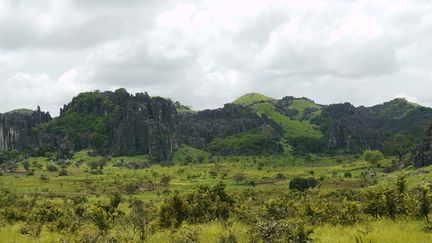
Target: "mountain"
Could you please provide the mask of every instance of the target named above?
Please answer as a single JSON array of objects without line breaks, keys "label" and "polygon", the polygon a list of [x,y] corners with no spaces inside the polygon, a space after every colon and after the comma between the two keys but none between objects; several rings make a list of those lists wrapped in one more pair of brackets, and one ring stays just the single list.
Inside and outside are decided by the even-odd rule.
[{"label": "mountain", "polygon": [[238,98],[232,102],[233,104],[242,105],[250,105],[263,101],[267,101],[274,100],[274,99],[258,93],[248,93]]},{"label": "mountain", "polygon": [[177,149],[184,145],[216,155],[253,155],[278,154],[286,152],[299,153],[357,153],[367,149],[382,149],[384,143],[393,136],[400,134],[414,137],[421,141],[426,126],[432,119],[432,109],[415,104],[402,99],[397,99],[371,107],[356,107],[348,103],[327,105],[320,105],[307,98],[296,98],[291,96],[275,99],[256,93],[247,94],[219,109],[195,111],[179,103],[160,97],[152,97],[145,93],[130,94],[124,89],[119,89],[113,92],[109,91],[104,92],[96,91],[79,94],[61,109],[60,116],[53,119],[49,114],[41,111],[18,110],[0,115],[0,151],[15,149],[25,151],[33,155],[42,155],[52,151],[59,157],[66,157],[74,151],[91,148],[101,154],[120,155],[148,154],[153,161],[161,161],[170,160]]}]

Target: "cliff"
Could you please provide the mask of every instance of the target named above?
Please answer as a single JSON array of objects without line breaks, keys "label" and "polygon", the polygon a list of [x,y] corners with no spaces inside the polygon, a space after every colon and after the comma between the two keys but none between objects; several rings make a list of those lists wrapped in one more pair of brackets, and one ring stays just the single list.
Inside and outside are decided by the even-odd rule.
[{"label": "cliff", "polygon": [[42,123],[50,121],[52,119],[49,113],[42,112],[39,106],[36,111],[26,110],[17,110],[9,112],[4,114],[0,114],[0,151],[13,150],[25,150],[32,141],[31,134],[31,129]]}]

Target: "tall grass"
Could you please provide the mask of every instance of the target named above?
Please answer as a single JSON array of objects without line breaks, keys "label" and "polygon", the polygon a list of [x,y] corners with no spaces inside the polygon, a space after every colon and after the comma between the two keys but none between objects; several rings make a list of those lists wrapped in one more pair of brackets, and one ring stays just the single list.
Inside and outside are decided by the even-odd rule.
[{"label": "tall grass", "polygon": [[338,243],[353,242],[376,243],[395,243],[399,242],[408,243],[423,243],[432,242],[432,234],[424,232],[422,229],[425,223],[418,221],[414,221],[400,220],[394,221],[386,219],[388,220],[382,220],[366,223],[359,224],[352,226],[332,226],[328,225],[317,228],[313,234],[316,243]]}]

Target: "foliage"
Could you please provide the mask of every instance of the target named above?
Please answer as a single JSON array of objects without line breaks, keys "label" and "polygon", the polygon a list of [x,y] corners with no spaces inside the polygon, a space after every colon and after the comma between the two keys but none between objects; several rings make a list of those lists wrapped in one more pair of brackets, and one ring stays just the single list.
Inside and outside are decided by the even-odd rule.
[{"label": "foliage", "polygon": [[384,155],[380,151],[376,150],[366,150],[363,154],[364,160],[370,163],[374,166],[377,166],[379,161],[382,161],[380,160],[384,159]]},{"label": "foliage", "polygon": [[385,142],[383,146],[384,146],[384,152],[388,155],[397,156],[400,163],[402,160],[403,156],[404,156],[411,151],[414,146],[415,145],[414,140],[411,136],[399,134],[397,134]]},{"label": "foliage", "polygon": [[301,136],[299,137],[291,138],[290,140],[290,144],[292,145],[294,153],[297,154],[302,154],[313,153],[315,154],[319,153],[323,153],[327,151],[327,143],[325,138],[323,137],[317,137]]},{"label": "foliage", "polygon": [[318,184],[319,183],[318,180],[313,177],[306,178],[296,177],[292,179],[289,184],[289,189],[301,191],[302,192],[310,188],[315,188]]},{"label": "foliage", "polygon": [[217,138],[212,141],[208,146],[209,151],[213,154],[221,155],[225,156],[232,155],[261,155],[278,153],[282,153],[283,149],[278,140],[272,136],[272,127],[264,127],[259,129],[256,129],[238,134],[224,138]]}]

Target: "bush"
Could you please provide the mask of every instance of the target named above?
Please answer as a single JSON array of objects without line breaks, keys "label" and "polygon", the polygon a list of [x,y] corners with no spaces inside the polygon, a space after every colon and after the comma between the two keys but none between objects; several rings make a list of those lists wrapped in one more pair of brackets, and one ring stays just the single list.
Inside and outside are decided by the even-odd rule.
[{"label": "bush", "polygon": [[238,184],[239,183],[245,180],[246,178],[246,177],[243,173],[239,173],[233,176],[234,182],[235,180]]},{"label": "bush", "polygon": [[162,176],[160,180],[160,184],[164,186],[168,186],[171,180],[171,177],[167,175],[163,175],[165,176]]},{"label": "bush", "polygon": [[284,173],[279,172],[279,173],[276,174],[276,178],[277,180],[281,180],[286,179],[286,177]]},{"label": "bush", "polygon": [[68,175],[68,171],[64,169],[63,169],[59,172],[59,176],[67,176]]},{"label": "bush", "polygon": [[26,176],[33,176],[35,174],[34,171],[35,170],[30,170],[32,171],[28,171],[26,174]]},{"label": "bush", "polygon": [[49,178],[47,175],[43,174],[40,175],[40,180],[44,182],[46,182],[50,179]]},{"label": "bush", "polygon": [[347,171],[344,173],[344,177],[351,178],[352,177],[352,173],[350,171]]},{"label": "bush", "polygon": [[198,243],[199,241],[199,229],[198,227],[186,226],[181,228],[180,229],[172,234],[171,237],[173,241],[173,242],[180,243]]},{"label": "bush", "polygon": [[135,194],[137,192],[138,188],[138,186],[134,183],[129,183],[125,185],[125,192],[129,195]]},{"label": "bush", "polygon": [[50,164],[46,166],[47,171],[51,172],[55,172],[58,171],[58,167],[54,165]]},{"label": "bush", "polygon": [[254,226],[251,231],[252,238],[256,241],[262,240],[264,242],[293,242],[304,243],[311,242],[310,235],[312,234],[313,230],[305,227],[303,223],[292,222],[285,220],[281,220],[277,221],[258,221]]},{"label": "bush", "polygon": [[307,178],[296,177],[292,179],[289,184],[289,189],[293,190],[297,190],[302,192],[310,188],[315,188],[318,184],[318,180],[312,177],[308,178]]},{"label": "bush", "polygon": [[374,166],[377,166],[379,161],[382,161],[380,160],[384,159],[384,156],[380,151],[376,150],[366,150],[363,155],[365,161],[366,161],[370,163]]}]

